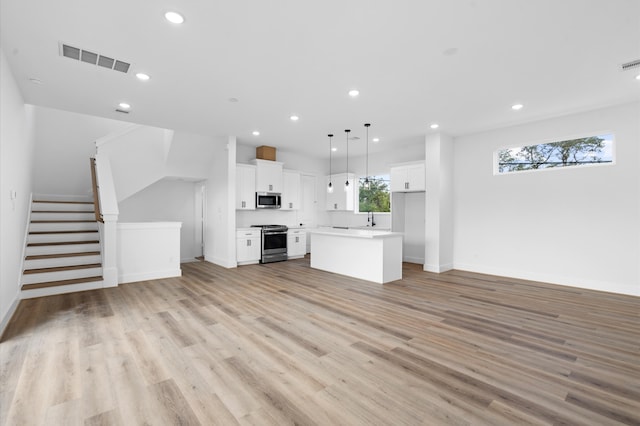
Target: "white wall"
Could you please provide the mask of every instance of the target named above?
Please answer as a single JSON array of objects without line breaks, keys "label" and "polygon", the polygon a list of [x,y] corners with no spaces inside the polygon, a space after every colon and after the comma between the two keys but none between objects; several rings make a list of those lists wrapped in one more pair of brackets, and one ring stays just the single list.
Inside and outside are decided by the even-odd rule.
[{"label": "white wall", "polygon": [[133,126],[127,131],[104,138],[97,143],[99,155],[108,157],[111,167],[118,202],[122,201],[166,176],[166,164],[169,150],[172,143],[173,132],[165,129],[145,126]]},{"label": "white wall", "polygon": [[159,222],[125,223],[120,222],[117,226],[117,249],[118,283],[124,283],[158,279],[181,276],[180,261],[180,250],[179,245],[181,224],[177,222]]},{"label": "white wall", "polygon": [[216,145],[211,143],[212,139],[210,136],[199,135],[188,133],[181,131],[175,131],[171,143],[168,155],[165,174],[168,176],[188,178],[192,180],[204,180],[209,176],[211,164],[215,155],[220,153],[216,151]]},{"label": "white wall", "polygon": [[236,219],[235,210],[235,180],[236,142],[234,136],[228,139],[222,139],[212,140],[218,154],[214,156],[213,162],[210,169],[210,176],[206,183],[206,218],[204,258],[208,261],[226,267],[236,267],[235,238]]},{"label": "white wall", "polygon": [[[4,52],[0,47],[0,209],[0,335],[16,308],[20,289],[20,274],[27,222],[30,207],[29,202],[33,187],[34,140],[33,131],[33,107],[25,105],[21,94],[7,62]],[[15,190],[16,198],[11,200],[10,192]]]},{"label": "white wall", "polygon": [[[454,146],[455,169],[454,176],[454,268],[614,292],[640,295],[640,277],[638,265],[640,260],[640,166],[640,103],[634,103],[456,138]],[[587,134],[596,135],[611,131],[615,134],[616,164],[611,166],[584,167],[493,176],[493,154],[498,148],[564,139]]]},{"label": "white wall", "polygon": [[91,184],[89,158],[95,155],[95,140],[113,132],[120,131],[132,125],[130,123],[43,107],[35,107],[35,141],[36,145],[34,179],[35,193],[55,195],[78,195],[87,196],[91,194]]},{"label": "white wall", "polygon": [[170,179],[163,179],[140,191],[119,204],[119,222],[181,222],[182,226],[180,230],[180,257],[182,262],[193,261],[195,257],[199,255],[197,245],[196,231],[195,192],[196,183]]}]

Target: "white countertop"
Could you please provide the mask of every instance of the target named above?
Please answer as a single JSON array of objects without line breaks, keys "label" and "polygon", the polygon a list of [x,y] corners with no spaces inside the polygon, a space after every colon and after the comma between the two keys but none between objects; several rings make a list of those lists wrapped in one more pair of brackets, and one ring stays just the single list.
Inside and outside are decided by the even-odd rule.
[{"label": "white countertop", "polygon": [[343,237],[368,238],[378,238],[401,237],[404,233],[393,232],[386,230],[364,229],[346,229],[323,227],[318,227],[320,228],[308,229],[308,232],[313,234],[332,235]]}]

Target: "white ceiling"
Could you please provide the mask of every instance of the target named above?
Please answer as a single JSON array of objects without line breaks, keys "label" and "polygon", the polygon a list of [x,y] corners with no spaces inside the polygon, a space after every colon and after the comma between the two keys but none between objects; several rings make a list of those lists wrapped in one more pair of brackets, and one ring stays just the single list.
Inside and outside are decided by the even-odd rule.
[{"label": "white ceiling", "polygon": [[[351,143],[352,154],[364,150],[364,122],[371,122],[370,137],[382,138],[371,150],[393,149],[423,139],[433,121],[440,124],[440,132],[459,135],[640,99],[640,81],[634,78],[640,70],[620,72],[620,64],[640,58],[640,0],[327,0],[240,0],[228,1],[182,0],[0,0],[2,46],[27,103],[202,134],[237,136],[240,143],[257,146],[263,144],[320,157],[328,156],[328,133],[337,134],[334,143],[344,153],[346,127],[362,140]],[[133,63],[128,75],[59,56],[59,41]],[[180,26],[168,23],[163,16],[167,10],[178,10],[187,20]],[[113,111],[122,100],[133,105],[129,116]],[[142,83],[133,76],[138,70],[148,73],[152,80]],[[354,87],[361,91],[355,100],[346,93]],[[526,105],[517,113],[510,108],[514,102]],[[293,113],[300,116],[298,123],[288,120]],[[31,77],[43,81],[40,85],[30,82]],[[253,129],[262,132],[259,137],[252,136]]]}]

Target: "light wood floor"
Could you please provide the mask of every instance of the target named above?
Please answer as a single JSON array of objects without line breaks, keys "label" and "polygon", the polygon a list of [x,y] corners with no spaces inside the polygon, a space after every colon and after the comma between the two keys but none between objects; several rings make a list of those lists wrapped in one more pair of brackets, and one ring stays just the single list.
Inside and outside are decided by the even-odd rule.
[{"label": "light wood floor", "polygon": [[206,263],[183,264],[183,277],[123,285],[116,288],[22,301],[0,344],[0,425],[216,425],[252,424],[393,425],[640,424],[640,298],[455,271],[438,275],[423,272],[417,265],[405,264],[403,281],[379,285],[310,269],[307,258],[275,264],[246,266],[229,270]]}]

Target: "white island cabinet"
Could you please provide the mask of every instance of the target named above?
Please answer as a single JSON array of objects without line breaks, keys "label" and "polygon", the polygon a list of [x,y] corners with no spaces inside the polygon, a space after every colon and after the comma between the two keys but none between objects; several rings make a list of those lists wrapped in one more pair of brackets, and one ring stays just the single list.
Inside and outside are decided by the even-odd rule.
[{"label": "white island cabinet", "polygon": [[378,230],[364,229],[348,229],[318,228],[309,231],[311,239],[311,267],[322,270],[349,276],[382,284],[402,279],[402,233]]}]

